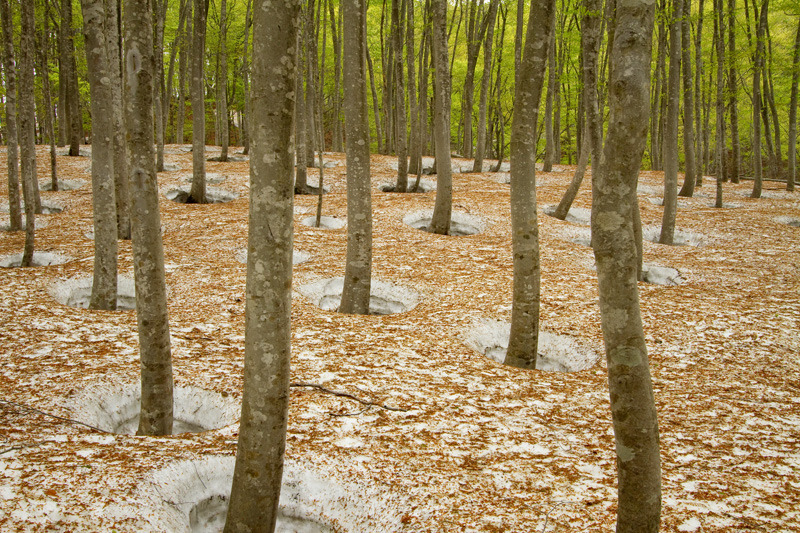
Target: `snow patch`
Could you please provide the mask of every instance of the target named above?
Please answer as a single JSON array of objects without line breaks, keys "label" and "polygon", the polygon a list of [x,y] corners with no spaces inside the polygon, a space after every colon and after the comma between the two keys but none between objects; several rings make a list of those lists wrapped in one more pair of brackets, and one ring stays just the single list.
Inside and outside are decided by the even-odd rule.
[{"label": "snow patch", "polygon": [[[212,187],[208,187],[206,190],[206,195],[207,203],[211,204],[216,203],[223,203],[235,200],[238,196],[236,193]],[[166,198],[177,203],[187,203],[190,193],[190,187],[184,186],[177,189],[169,190],[164,194]]]},{"label": "snow patch", "polygon": [[[698,233],[688,231],[680,230],[676,228],[674,232],[673,242],[675,246],[701,246],[705,241],[705,236]],[[643,240],[653,242],[658,244],[660,238],[661,230],[661,226],[642,226],[642,234]]]},{"label": "snow patch", "polygon": [[796,227],[800,227],[800,219],[788,216],[781,216],[774,219],[776,222],[790,226]]},{"label": "snow patch", "polygon": [[[409,288],[374,279],[371,281],[370,304],[370,314],[377,315],[386,315],[406,312],[412,310],[420,302],[420,297],[417,292]],[[343,290],[344,278],[328,278],[299,286],[298,291],[315,305],[326,311],[336,311],[339,307]]]},{"label": "snow patch", "polygon": [[[346,219],[327,216],[321,216],[319,229],[335,230],[343,228],[346,224]],[[306,217],[301,220],[302,224],[309,227],[316,228],[316,216],[309,216],[311,217]]]},{"label": "snow patch", "polygon": [[[599,360],[599,355],[593,350],[587,347],[576,338],[566,335],[557,334],[540,329],[539,336],[538,356],[536,366],[537,370],[560,372],[576,372],[592,367]],[[475,323],[464,335],[465,344],[472,349],[500,363],[504,361],[510,334],[510,323],[505,321],[483,320]]]},{"label": "snow patch", "polygon": [[[141,398],[140,383],[113,389],[108,388],[103,384],[87,387],[82,395],[70,402],[73,411],[72,418],[111,433],[132,435],[137,431]],[[192,432],[200,432],[224,427],[234,423],[239,419],[240,404],[232,398],[219,393],[191,386],[174,388],[173,408],[174,412],[173,434]]]},{"label": "snow patch", "polygon": [[[69,191],[77,189],[82,187],[88,183],[84,180],[77,179],[75,180],[66,180],[58,179],[58,191]],[[41,182],[40,187],[41,191],[52,191],[52,181],[48,179],[48,180]]]},{"label": "snow patch", "polygon": [[[447,235],[454,236],[465,236],[478,234],[486,230],[486,224],[484,219],[479,216],[461,212],[453,211],[451,215],[450,229]],[[405,224],[417,229],[428,231],[433,217],[433,210],[421,210],[407,215],[402,219]]]},{"label": "snow patch", "polygon": [[[63,305],[87,309],[91,298],[93,282],[93,275],[65,280],[57,283],[51,288],[50,292],[54,299]],[[135,284],[132,278],[125,276],[118,276],[117,281],[117,310],[132,310],[136,308],[135,291]]]},{"label": "snow patch", "polygon": [[[45,252],[34,252],[32,262],[32,266],[36,267],[58,265],[66,263],[72,260],[70,257],[62,254]],[[13,268],[20,267],[23,254],[19,253],[6,256],[0,257],[0,267],[5,268]]]},{"label": "snow patch", "polygon": [[678,270],[673,268],[644,263],[642,266],[643,281],[652,284],[670,286],[679,285],[685,281]]},{"label": "snow patch", "polygon": [[[378,533],[401,531],[400,511],[375,489],[362,485],[344,484],[329,478],[320,472],[308,469],[291,460],[286,460],[284,464],[276,532],[285,533],[321,533],[370,531]],[[152,474],[141,490],[152,503],[152,507],[143,513],[155,529],[162,531],[188,531],[199,533],[221,532],[225,522],[235,462],[234,457],[215,456],[202,459],[176,462]]]},{"label": "snow patch", "polygon": [[[579,207],[571,207],[568,212],[565,220],[574,224],[589,225],[591,218],[591,209]],[[543,207],[544,213],[552,217],[556,211],[557,205],[548,205]]]},{"label": "snow patch", "polygon": [[[416,178],[409,176],[407,189],[407,193],[417,192],[418,193],[428,193],[436,190],[436,182],[432,180],[424,178],[420,179],[419,185],[416,191],[412,190],[416,182]],[[378,189],[383,192],[396,192],[395,190],[396,182],[384,182],[379,185]]]}]

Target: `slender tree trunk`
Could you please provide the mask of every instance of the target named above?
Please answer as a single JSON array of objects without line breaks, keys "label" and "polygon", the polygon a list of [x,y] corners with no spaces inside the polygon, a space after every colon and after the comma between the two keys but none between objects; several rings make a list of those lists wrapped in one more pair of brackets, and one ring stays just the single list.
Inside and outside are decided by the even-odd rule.
[{"label": "slender tree trunk", "polygon": [[499,0],[490,0],[489,10],[487,14],[486,33],[484,48],[484,62],[479,99],[479,114],[475,155],[475,160],[473,166],[473,172],[482,172],[486,145],[487,127],[487,103],[490,83],[493,72],[492,64],[493,54],[494,32]]},{"label": "slender tree trunk", "polygon": [[[246,308],[244,387],[236,464],[224,532],[273,532],[277,522],[288,415],[291,339],[291,300],[293,213],[292,158],[291,143],[297,46],[299,1],[293,0],[279,4],[265,0],[255,0],[253,12],[253,54],[251,96],[251,188]],[[283,65],[279,73],[274,71],[275,65]]]},{"label": "slender tree trunk", "polygon": [[548,47],[554,22],[555,0],[532,0],[523,54],[515,90],[511,145],[511,214],[513,261],[514,269],[510,338],[504,362],[508,365],[526,369],[535,369],[538,350],[541,269],[540,265],[535,172],[536,150],[536,131],[541,96],[548,57]]},{"label": "slender tree trunk", "polygon": [[44,16],[42,17],[43,27],[39,43],[37,47],[40,65],[37,71],[41,78],[43,98],[45,130],[48,140],[50,148],[51,190],[58,191],[59,188],[58,183],[56,149],[55,128],[55,121],[51,96],[49,57],[49,44],[48,40],[49,36],[50,7],[50,3],[44,3]]},{"label": "slender tree trunk", "polygon": [[556,82],[555,67],[555,24],[553,31],[550,37],[550,44],[548,60],[548,78],[544,120],[545,122],[545,154],[543,164],[543,172],[552,172],[555,147],[554,122],[553,118],[554,106],[554,91]]},{"label": "slender tree trunk", "polygon": [[189,4],[186,0],[180,0],[178,25],[175,37],[170,46],[170,51],[166,79],[166,88],[162,104],[162,118],[163,124],[162,128],[166,135],[171,114],[171,104],[173,96],[173,89],[175,62],[178,51],[178,46],[181,41],[184,30],[184,26]]},{"label": "slender tree trunk", "polygon": [[798,17],[798,25],[794,44],[792,74],[792,82],[790,96],[788,143],[788,164],[787,191],[794,191],[797,178],[796,174],[797,144],[797,129],[798,83],[800,80],[800,17]]},{"label": "slender tree trunk", "polygon": [[191,76],[192,80],[191,93],[193,123],[193,172],[191,188],[188,202],[202,204],[207,202],[206,193],[205,160],[205,92],[204,76],[205,54],[206,22],[208,7],[208,0],[194,0],[194,10]]},{"label": "slender tree trunk", "polygon": [[730,52],[728,55],[728,92],[730,115],[730,125],[732,145],[732,157],[729,168],[729,177],[733,183],[739,183],[741,164],[741,153],[738,123],[737,75],[736,66],[736,59],[733,52],[736,48],[735,33],[735,6],[736,0],[728,0],[728,49]]},{"label": "slender tree trunk", "polygon": [[[304,75],[307,70],[304,65],[307,60],[303,45],[302,37],[299,37],[297,45],[298,49],[297,54],[296,86],[295,95],[296,99],[295,108],[295,178],[294,189],[296,194],[310,194],[310,188],[307,182],[306,148],[308,127],[305,106],[306,101]],[[301,27],[304,18],[301,13]],[[303,33],[301,28],[300,35]]]},{"label": "slender tree trunk", "polygon": [[447,61],[447,37],[445,25],[447,13],[447,5],[446,0],[431,0],[432,22],[433,61],[435,70],[434,89],[434,134],[436,155],[437,189],[434,210],[429,230],[433,233],[445,235],[449,233],[452,209],[452,170],[450,146],[450,135],[451,87],[450,72]]},{"label": "slender tree trunk", "polygon": [[388,150],[383,147],[383,136],[382,131],[380,107],[374,73],[373,64],[368,46],[367,48],[366,55],[367,63],[370,81],[371,91],[373,106],[373,118],[376,130],[376,135],[377,151],[380,153],[384,153]]},{"label": "slender tree trunk", "polygon": [[611,74],[609,99],[610,117],[604,152],[593,180],[592,241],[597,266],[602,327],[608,364],[609,386],[617,456],[618,484],[617,533],[645,533],[659,531],[661,504],[659,442],[658,424],[640,309],[637,282],[637,248],[635,240],[635,221],[638,211],[636,189],[647,130],[650,62],[654,3],[646,0],[631,0],[617,3],[615,40],[611,57]]},{"label": "slender tree trunk", "polygon": [[19,163],[17,121],[17,93],[15,56],[13,43],[12,20],[11,14],[7,0],[0,0],[0,16],[2,16],[3,46],[3,65],[5,77],[6,99],[5,97],[6,117],[5,123],[7,148],[8,184],[9,214],[10,222],[9,231],[18,231],[22,229],[22,215],[20,189]]},{"label": "slender tree trunk", "polygon": [[141,406],[137,435],[164,435],[172,433],[173,417],[173,381],[162,239],[161,234],[154,152],[153,85],[157,83],[153,41],[152,8],[151,0],[127,3],[124,13],[126,67],[125,72],[126,88],[125,113],[130,152],[130,174],[133,260],[136,289],[136,302],[140,352],[141,380]]},{"label": "slender tree trunk", "polygon": [[684,104],[683,109],[683,145],[685,157],[685,168],[683,184],[679,192],[679,196],[689,197],[693,196],[696,179],[696,165],[694,129],[695,125],[694,118],[694,100],[692,76],[693,72],[691,62],[691,37],[690,32],[691,0],[683,0],[683,18],[681,24],[682,75]]},{"label": "slender tree trunk", "polygon": [[251,8],[252,0],[248,0],[246,9],[244,37],[244,46],[242,70],[243,85],[244,91],[244,114],[242,118],[242,129],[241,133],[242,137],[243,154],[249,154],[250,142],[249,126],[251,119],[252,108],[250,98],[250,91],[249,86],[250,80],[249,47],[248,43],[250,35],[252,31],[252,21]]},{"label": "slender tree trunk", "polygon": [[216,91],[218,123],[220,128],[218,137],[221,149],[220,161],[228,161],[229,135],[228,104],[227,99],[227,82],[228,72],[227,49],[227,0],[220,0],[220,39],[218,52],[219,56],[218,69],[216,80]]},{"label": "slender tree trunk", "polygon": [[659,242],[662,244],[673,245],[677,207],[677,184],[679,157],[678,145],[680,106],[681,64],[682,48],[681,30],[683,11],[683,0],[672,0],[672,15],[670,23],[670,54],[668,84],[668,95],[664,152],[665,183],[664,188],[664,206],[661,231]]},{"label": "slender tree trunk", "polygon": [[343,46],[345,134],[347,164],[348,226],[347,253],[344,284],[339,312],[353,314],[368,314],[371,284],[372,244],[372,215],[369,165],[370,157],[368,138],[368,116],[364,59],[366,44],[366,0],[346,0],[343,4]]},{"label": "slender tree trunk", "polygon": [[764,0],[762,6],[760,16],[757,23],[756,40],[756,48],[753,78],[753,149],[754,171],[754,185],[751,198],[761,198],[763,177],[762,164],[761,139],[761,77],[763,69],[764,45],[764,32],[767,22],[768,0]]},{"label": "slender tree trunk", "polygon": [[94,231],[94,267],[92,291],[89,305],[90,309],[116,310],[117,292],[117,223],[114,178],[113,138],[114,134],[112,121],[114,104],[113,93],[109,82],[111,74],[105,30],[115,19],[106,10],[105,0],[81,0],[90,88],[92,123],[92,187]]},{"label": "slender tree trunk", "polygon": [[695,107],[695,138],[696,146],[695,150],[696,158],[696,176],[695,185],[698,187],[702,186],[702,181],[705,168],[705,160],[703,146],[703,100],[702,81],[704,78],[703,74],[702,33],[704,6],[704,0],[698,0],[698,14],[696,30],[694,38],[695,58],[695,72],[694,85]]},{"label": "slender tree trunk", "polygon": [[69,127],[68,137],[69,151],[69,156],[78,156],[82,133],[82,121],[79,103],[79,99],[74,51],[72,22],[73,18],[72,0],[61,0],[61,13],[60,58],[62,69],[62,77],[61,82],[66,84],[66,106],[67,120]]},{"label": "slender tree trunk", "polygon": [[154,9],[153,13],[155,34],[154,35],[155,55],[155,70],[154,116],[156,132],[156,171],[161,173],[164,169],[164,138],[163,101],[165,97],[163,53],[164,47],[164,28],[166,21],[167,4],[168,0],[153,0],[154,4]]},{"label": "slender tree trunk", "polygon": [[28,267],[33,265],[36,204],[35,197],[37,186],[37,167],[35,145],[35,104],[33,88],[34,84],[34,46],[35,18],[33,2],[22,2],[20,18],[20,51],[18,96],[19,108],[18,127],[19,125],[20,167],[24,201],[24,208],[26,223],[25,242],[21,266]]},{"label": "slender tree trunk", "polygon": [[775,157],[773,162],[774,166],[773,174],[777,177],[782,166],[782,152],[781,129],[775,100],[775,96],[773,80],[773,58],[771,33],[769,24],[767,23],[765,28],[765,32],[767,47],[767,55],[762,74],[765,85],[765,100],[768,105],[774,127],[774,153]]},{"label": "slender tree trunk", "polygon": [[178,104],[176,123],[176,143],[180,144],[184,143],[185,114],[186,106],[186,78],[191,56],[190,48],[191,40],[190,38],[193,34],[193,0],[187,1],[187,30],[180,35],[181,45],[179,64],[179,71]]},{"label": "slender tree trunk", "polygon": [[[665,17],[660,16],[658,19],[658,40],[656,66],[654,70],[655,78],[652,88],[650,133],[651,149],[651,168],[654,170],[661,170],[663,166],[661,155],[662,155],[662,144],[663,140],[661,136],[661,124],[662,118],[661,114],[664,77],[666,59],[667,35],[664,23]],[[658,12],[666,11],[666,0],[658,0]]]},{"label": "slender tree trunk", "polygon": [[724,70],[725,60],[724,17],[723,4],[722,0],[714,0],[716,13],[715,22],[715,39],[717,47],[717,82],[716,105],[716,167],[717,165],[716,196],[715,207],[721,208],[723,204],[722,199],[722,183],[725,178],[724,168],[725,153],[724,114],[725,110],[724,95]]},{"label": "slender tree trunk", "polygon": [[394,70],[394,81],[392,85],[395,107],[395,149],[398,160],[398,176],[395,191],[403,193],[407,191],[408,185],[408,169],[407,130],[404,75],[403,54],[403,44],[400,6],[401,0],[392,0],[392,33],[394,53],[394,58],[392,66]]},{"label": "slender tree trunk", "polygon": [[415,36],[414,0],[407,0],[406,41],[407,81],[410,123],[409,150],[410,161],[408,172],[419,176],[422,172],[422,164],[421,159],[422,155],[419,107],[417,96],[418,88],[415,73],[415,53],[416,49]]},{"label": "slender tree trunk", "polygon": [[467,56],[467,68],[463,91],[463,106],[462,111],[463,139],[461,151],[464,158],[473,158],[473,132],[472,115],[474,104],[474,80],[480,47],[483,37],[481,15],[483,4],[483,0],[469,0],[469,11],[466,32]]}]

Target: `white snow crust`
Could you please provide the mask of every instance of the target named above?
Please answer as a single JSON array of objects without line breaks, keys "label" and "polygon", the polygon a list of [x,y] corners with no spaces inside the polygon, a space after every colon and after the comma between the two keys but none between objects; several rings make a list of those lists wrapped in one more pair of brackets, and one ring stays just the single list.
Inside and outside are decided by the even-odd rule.
[{"label": "white snow crust", "polygon": [[[407,312],[416,307],[420,300],[419,294],[413,289],[374,279],[371,282],[370,305],[370,314],[383,315]],[[334,311],[338,309],[341,301],[344,280],[343,276],[335,278],[328,278],[302,285],[297,289],[302,295],[323,310]]]},{"label": "white snow crust", "polygon": [[[63,264],[73,260],[68,256],[62,254],[46,252],[36,252],[35,250],[33,257],[33,266],[49,266]],[[0,267],[5,268],[19,267],[22,260],[23,253],[19,253],[10,255],[0,258]]]},{"label": "white snow crust", "polygon": [[[238,198],[238,194],[218,188],[208,187],[206,190],[207,203],[223,203],[232,201]],[[163,194],[165,197],[170,200],[181,203],[185,203],[186,199],[189,195],[190,191],[190,186],[183,186],[176,189],[172,189]]]},{"label": "white snow crust", "polygon": [[[478,234],[486,230],[487,225],[483,218],[479,216],[462,212],[453,211],[451,215],[451,222],[449,235],[454,236],[462,236]],[[426,231],[432,220],[433,214],[433,210],[427,209],[414,212],[404,216],[403,221],[405,224],[417,229]]]},{"label": "white snow crust", "polygon": [[[319,229],[342,229],[346,224],[346,219],[328,216],[320,216],[320,224]],[[311,217],[306,217],[301,220],[302,224],[309,227],[316,228],[315,224],[316,222],[316,216],[309,216]]]},{"label": "white snow crust", "polygon": [[[574,224],[589,225],[591,217],[591,209],[579,207],[571,207],[568,212],[565,220]],[[544,213],[552,217],[558,205],[548,205],[543,207]]]},{"label": "white snow crust", "polygon": [[[705,243],[706,238],[701,234],[689,231],[681,230],[676,228],[674,232],[673,243],[678,246],[699,246]],[[642,234],[643,240],[658,243],[661,232],[661,226],[642,226]]]},{"label": "white snow crust", "polygon": [[[93,282],[93,275],[68,279],[57,283],[51,287],[50,292],[54,299],[63,305],[82,308],[88,308],[90,300]],[[117,310],[132,310],[136,308],[135,295],[135,284],[133,279],[127,276],[120,275],[117,279]]]}]

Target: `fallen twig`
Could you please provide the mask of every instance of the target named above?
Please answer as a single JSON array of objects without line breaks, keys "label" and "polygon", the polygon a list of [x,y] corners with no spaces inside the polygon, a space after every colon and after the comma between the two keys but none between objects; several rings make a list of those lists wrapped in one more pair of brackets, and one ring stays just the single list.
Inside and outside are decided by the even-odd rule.
[{"label": "fallen twig", "polygon": [[104,433],[111,433],[104,430],[77,420],[63,417],[46,412],[23,404],[8,400],[0,399],[0,403],[2,403],[26,410],[32,412],[63,421],[84,426],[91,429]]},{"label": "fallen twig", "polygon": [[345,392],[332,390],[315,383],[297,382],[290,384],[290,387],[302,387],[313,388],[336,396],[343,397],[354,400],[364,405],[380,407],[387,410],[399,412],[407,412],[408,409],[393,407],[360,398]]}]

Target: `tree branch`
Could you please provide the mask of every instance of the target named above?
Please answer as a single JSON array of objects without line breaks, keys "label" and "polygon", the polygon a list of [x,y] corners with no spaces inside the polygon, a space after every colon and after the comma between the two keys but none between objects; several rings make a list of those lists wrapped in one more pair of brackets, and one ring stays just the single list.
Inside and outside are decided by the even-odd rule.
[{"label": "tree branch", "polygon": [[351,399],[367,406],[376,406],[387,410],[401,412],[407,412],[408,409],[393,407],[363,399],[350,394],[349,393],[328,389],[318,384],[301,382],[290,383],[290,387],[302,387],[311,388],[340,397]]}]

